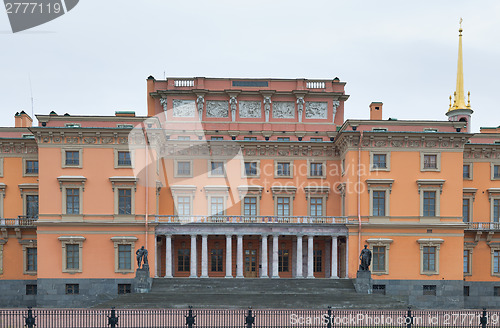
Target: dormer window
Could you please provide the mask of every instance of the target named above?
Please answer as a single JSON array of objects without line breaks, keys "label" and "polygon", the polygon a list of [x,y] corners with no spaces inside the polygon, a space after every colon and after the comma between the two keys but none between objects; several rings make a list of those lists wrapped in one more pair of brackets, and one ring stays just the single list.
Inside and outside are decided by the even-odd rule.
[{"label": "dormer window", "polygon": [[78,123],[67,123],[66,122],[65,127],[70,128],[79,128],[82,126]]}]

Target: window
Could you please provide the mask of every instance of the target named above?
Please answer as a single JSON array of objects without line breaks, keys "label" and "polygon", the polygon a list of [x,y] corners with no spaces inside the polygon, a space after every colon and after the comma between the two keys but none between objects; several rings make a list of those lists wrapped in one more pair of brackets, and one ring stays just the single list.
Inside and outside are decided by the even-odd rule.
[{"label": "window", "polygon": [[118,161],[117,165],[120,166],[131,166],[131,155],[129,151],[118,151]]},{"label": "window", "polygon": [[471,251],[467,249],[464,250],[463,261],[463,273],[466,274],[470,274],[471,262]]},{"label": "window", "polygon": [[69,244],[67,245],[66,246],[66,269],[71,270],[79,270],[80,266],[79,267],[80,258],[79,249],[79,245],[75,244]]},{"label": "window", "polygon": [[62,272],[71,273],[82,272],[82,252],[83,242],[85,241],[85,237],[81,236],[62,236],[57,239],[61,241],[62,247]]},{"label": "window", "polygon": [[284,141],[290,141],[290,137],[277,137],[277,141],[283,142]]},{"label": "window", "polygon": [[211,271],[214,272],[223,272],[223,249],[212,249],[211,252]]},{"label": "window", "polygon": [[311,197],[310,200],[310,216],[322,216],[323,214],[323,198],[321,197]]},{"label": "window", "polygon": [[386,128],[372,128],[372,131],[375,132],[386,132],[389,130]]},{"label": "window", "polygon": [[256,216],[257,214],[257,197],[244,197],[244,216]]},{"label": "window", "polygon": [[38,174],[38,160],[26,160],[25,163],[25,174],[27,175],[31,174],[35,175]]},{"label": "window", "polygon": [[244,162],[244,171],[245,175],[250,177],[253,176],[257,176],[258,174],[257,162],[253,161],[254,162]]},{"label": "window", "polygon": [[80,214],[80,189],[74,188],[67,188],[66,191],[66,214]]},{"label": "window", "polygon": [[134,260],[134,256],[135,242],[137,241],[137,237],[133,236],[115,236],[110,238],[114,245],[115,268],[115,272],[120,273],[127,273],[134,272],[134,265],[133,267]]},{"label": "window", "polygon": [[281,272],[289,272],[289,250],[287,249],[279,249],[278,254],[278,271]]},{"label": "window", "polygon": [[424,155],[424,169],[436,169],[437,167],[437,155]]},{"label": "window", "polygon": [[187,196],[178,196],[177,199],[177,214],[180,216],[186,216],[191,215],[191,197]]},{"label": "window", "polygon": [[493,168],[492,179],[500,179],[500,165],[493,165]]},{"label": "window", "polygon": [[463,296],[470,296],[470,286],[464,286],[463,291]]},{"label": "window", "polygon": [[314,163],[310,163],[310,168],[309,173],[310,177],[323,177],[323,163],[316,163],[312,162]]},{"label": "window", "polygon": [[244,140],[245,141],[257,141],[257,137],[244,137],[243,141]]},{"label": "window", "polygon": [[420,167],[421,171],[440,171],[440,162],[441,154],[439,153],[421,153],[420,155],[421,163]]},{"label": "window", "polygon": [[191,176],[191,161],[176,161],[177,165],[176,170],[177,168],[176,175],[179,176]]},{"label": "window", "polygon": [[217,215],[224,215],[224,197],[211,197],[211,205],[210,203],[211,208],[210,212],[212,216]]},{"label": "window", "polygon": [[26,210],[25,212],[27,217],[31,218],[35,218],[38,217],[38,210],[39,212],[38,205],[38,195],[26,195]]},{"label": "window", "polygon": [[386,271],[385,266],[385,259],[386,251],[385,246],[373,246],[372,255],[373,253],[372,270],[372,271],[376,272],[384,272]]},{"label": "window", "polygon": [[70,295],[75,294],[79,294],[79,284],[66,284],[66,294]]},{"label": "window", "polygon": [[67,166],[78,166],[80,162],[79,157],[79,151],[66,151],[65,164]]},{"label": "window", "polygon": [[178,140],[190,140],[190,136],[178,136]]},{"label": "window", "polygon": [[432,246],[424,246],[423,251],[423,271],[428,272],[435,272],[436,270],[436,247]]},{"label": "window", "polygon": [[384,285],[374,284],[372,288],[373,294],[380,294],[385,295],[386,293],[386,285]]},{"label": "window", "polygon": [[31,272],[36,272],[37,270],[37,248],[35,247],[27,247],[26,250],[26,271]]},{"label": "window", "polygon": [[500,199],[493,199],[493,222],[500,222]]},{"label": "window", "polygon": [[386,192],[384,191],[373,191],[373,216],[385,216],[385,210],[386,206],[385,202],[386,198]]},{"label": "window", "polygon": [[380,168],[386,168],[387,166],[386,158],[386,154],[373,154],[373,159],[372,166],[377,169]]},{"label": "window", "polygon": [[37,295],[37,285],[35,284],[30,284],[26,285],[26,295]]},{"label": "window", "polygon": [[434,216],[436,216],[436,192],[434,191],[424,191],[423,198],[424,196],[423,211],[423,216],[429,217]]},{"label": "window", "polygon": [[389,250],[393,240],[388,238],[371,238],[366,240],[372,253],[372,259],[371,270],[374,275],[382,275],[389,274]]},{"label": "window", "polygon": [[118,294],[127,294],[131,293],[131,284],[118,284]]},{"label": "window", "polygon": [[493,255],[493,273],[496,274],[500,274],[500,250],[494,250]]},{"label": "window", "polygon": [[313,250],[313,272],[322,272],[323,270],[322,259],[323,259],[322,255],[322,250],[318,249],[314,249],[316,250]]},{"label": "window", "polygon": [[189,272],[190,270],[190,250],[188,249],[184,249],[184,248],[178,250],[178,271],[183,272]]},{"label": "window", "polygon": [[290,216],[290,197],[277,197],[277,210],[276,215],[279,216]]},{"label": "window", "polygon": [[221,136],[212,136],[211,139],[213,141],[220,141],[225,139]]},{"label": "window", "polygon": [[131,259],[131,245],[129,244],[121,244],[123,245],[118,245],[118,269],[121,270],[129,270],[132,268]]},{"label": "window", "polygon": [[310,138],[310,141],[313,142],[322,142],[323,140],[323,138]]},{"label": "window", "polygon": [[132,197],[131,199],[132,190],[130,189],[118,189],[118,214],[121,215],[128,215],[132,214]]},{"label": "window", "polygon": [[224,162],[221,162],[217,161],[217,162],[212,161],[211,163],[210,161],[210,176],[224,176],[225,173],[224,168]]},{"label": "window", "polygon": [[423,295],[434,296],[436,296],[436,285],[423,285]]},{"label": "window", "polygon": [[470,198],[464,198],[463,201],[463,209],[462,213],[463,217],[463,222],[469,222],[471,221],[470,214],[470,206],[471,202]]},{"label": "window", "polygon": [[500,286],[494,286],[493,295],[498,297],[499,295],[500,297]]},{"label": "window", "polygon": [[291,177],[291,162],[277,162],[276,165],[276,177]]},{"label": "window", "polygon": [[65,127],[70,128],[80,128],[81,126],[81,124],[77,123],[67,123],[66,122]]},{"label": "window", "polygon": [[463,167],[463,178],[466,179],[470,179],[471,177],[471,164],[464,164]]}]

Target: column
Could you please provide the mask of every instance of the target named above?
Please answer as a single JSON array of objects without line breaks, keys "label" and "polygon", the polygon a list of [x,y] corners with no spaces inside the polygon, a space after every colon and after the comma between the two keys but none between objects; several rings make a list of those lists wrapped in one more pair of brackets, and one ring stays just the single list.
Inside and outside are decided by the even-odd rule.
[{"label": "column", "polygon": [[226,274],[225,278],[232,278],[232,235],[226,235]]},{"label": "column", "polygon": [[262,235],[261,240],[261,266],[260,277],[263,278],[268,278],[268,239],[267,235]]},{"label": "column", "polygon": [[308,258],[307,262],[308,266],[307,278],[314,278],[313,265],[313,238],[315,238],[311,235],[308,235],[308,239],[307,237],[308,243]]},{"label": "column", "polygon": [[197,236],[198,235],[195,234],[191,235],[191,242],[190,261],[190,278],[197,278]]},{"label": "column", "polygon": [[243,271],[243,235],[237,235],[237,273],[236,278],[244,278]]},{"label": "column", "polygon": [[345,277],[343,278],[348,278],[349,276],[349,237],[348,234],[345,238],[346,242],[345,249]]},{"label": "column", "polygon": [[158,265],[158,258],[160,251],[160,249],[159,244],[157,240],[158,236],[155,235],[155,252],[154,256],[155,264],[154,268],[155,274],[155,278],[159,277],[158,276],[159,269],[160,269]]},{"label": "column", "polygon": [[272,278],[279,278],[278,261],[278,235],[273,235],[273,246],[272,261],[273,259],[272,268]]},{"label": "column", "polygon": [[333,235],[332,240],[331,260],[331,278],[338,278],[338,273],[337,275],[338,270],[337,266],[338,260],[338,250],[337,237]]},{"label": "column", "polygon": [[166,267],[165,278],[172,278],[172,245],[171,243],[172,239],[171,235],[166,235],[166,252],[165,263]]},{"label": "column", "polygon": [[303,254],[302,253],[303,239],[301,234],[297,235],[297,243],[296,266],[296,278],[303,278],[303,265],[302,258]]},{"label": "column", "polygon": [[202,257],[201,262],[202,260],[201,267],[201,278],[208,278],[208,256],[207,235],[202,235],[202,253],[201,255]]}]

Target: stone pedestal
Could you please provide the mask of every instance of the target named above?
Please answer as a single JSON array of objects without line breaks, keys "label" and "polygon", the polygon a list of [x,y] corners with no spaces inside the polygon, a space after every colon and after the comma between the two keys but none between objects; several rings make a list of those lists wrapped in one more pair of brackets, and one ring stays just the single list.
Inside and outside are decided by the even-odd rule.
[{"label": "stone pedestal", "polygon": [[146,293],[150,292],[152,284],[152,279],[150,276],[149,270],[149,266],[144,264],[143,268],[140,268],[136,270],[136,276],[133,285],[135,294],[136,293]]},{"label": "stone pedestal", "polygon": [[371,271],[362,271],[358,270],[356,278],[354,282],[354,286],[357,293],[364,294],[372,294],[372,284]]}]

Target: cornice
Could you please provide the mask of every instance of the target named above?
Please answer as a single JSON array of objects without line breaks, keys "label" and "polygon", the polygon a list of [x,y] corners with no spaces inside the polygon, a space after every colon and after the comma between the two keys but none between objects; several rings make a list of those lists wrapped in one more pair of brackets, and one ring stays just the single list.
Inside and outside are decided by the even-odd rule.
[{"label": "cornice", "polygon": [[485,160],[487,161],[493,159],[500,159],[500,144],[479,144],[467,143],[464,147],[464,159],[472,161],[479,160]]},{"label": "cornice", "polygon": [[8,139],[0,139],[0,154],[5,155],[12,155],[33,154],[38,154],[38,149],[37,144],[35,139],[16,138]]}]

